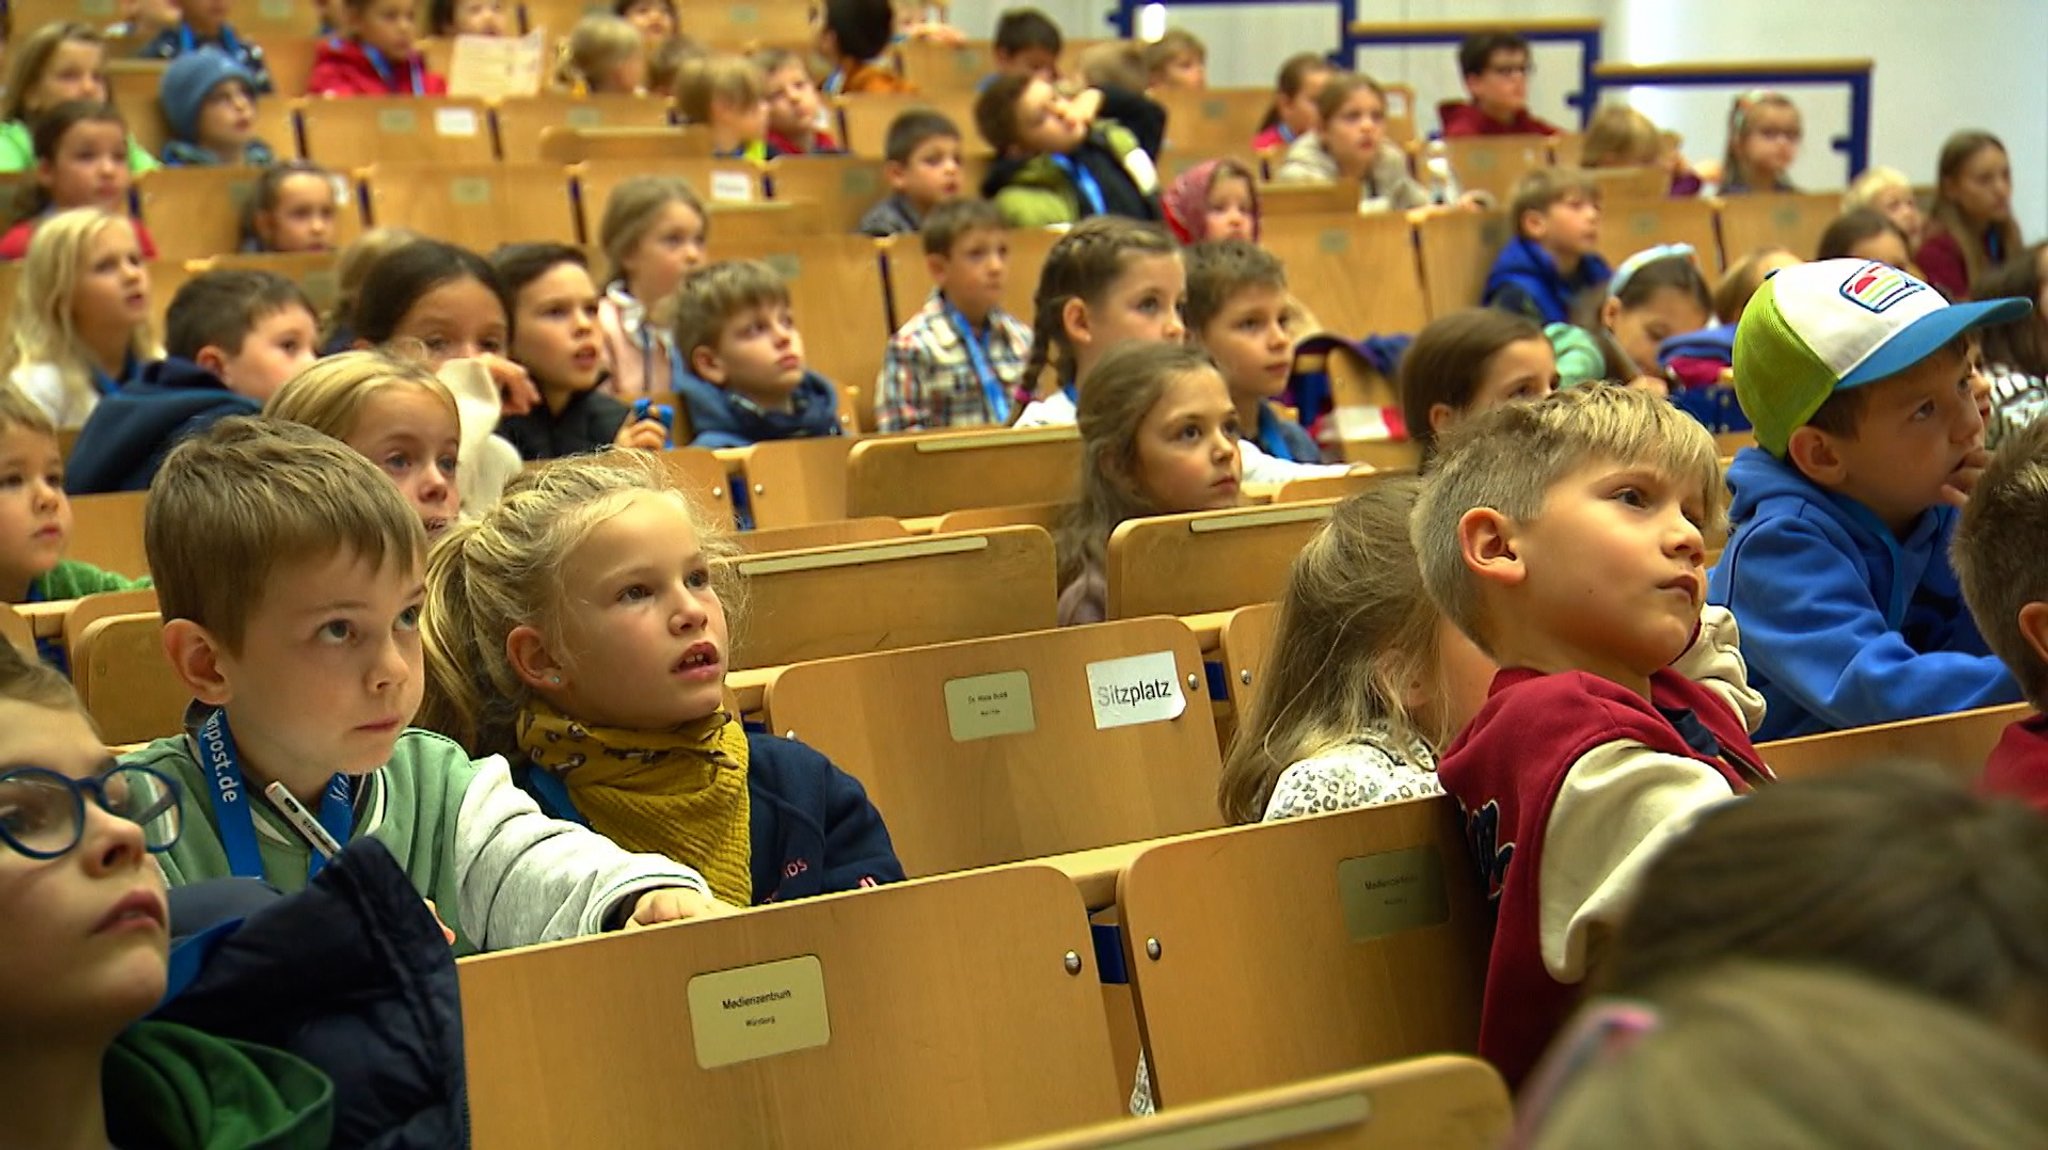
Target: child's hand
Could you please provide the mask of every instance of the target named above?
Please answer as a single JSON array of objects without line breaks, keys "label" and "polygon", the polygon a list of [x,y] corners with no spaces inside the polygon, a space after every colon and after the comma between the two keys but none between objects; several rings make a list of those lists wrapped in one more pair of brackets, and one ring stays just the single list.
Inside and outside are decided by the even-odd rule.
[{"label": "child's hand", "polygon": [[493,354],[485,354],[476,358],[489,372],[500,396],[502,413],[506,415],[523,415],[541,402],[540,393],[524,368],[517,364]]},{"label": "child's hand", "polygon": [[1071,97],[1068,102],[1068,110],[1077,123],[1092,124],[1100,113],[1104,98],[1102,91],[1096,88],[1090,87]]},{"label": "child's hand", "polygon": [[1964,506],[1991,459],[1990,452],[1979,443],[1967,453],[1957,467],[1949,476],[1941,491],[1942,502],[1958,507]]},{"label": "child's hand", "polygon": [[615,446],[654,451],[665,449],[668,430],[659,420],[647,418],[636,421],[630,419],[623,423],[613,441]]},{"label": "child's hand", "polygon": [[733,913],[739,909],[720,902],[708,894],[687,888],[664,888],[647,892],[636,900],[633,913],[624,926],[626,931],[664,923],[718,917]]},{"label": "child's hand", "polygon": [[430,898],[423,901],[443,933],[446,943],[452,946],[456,941],[456,935],[440,917],[435,903]]}]

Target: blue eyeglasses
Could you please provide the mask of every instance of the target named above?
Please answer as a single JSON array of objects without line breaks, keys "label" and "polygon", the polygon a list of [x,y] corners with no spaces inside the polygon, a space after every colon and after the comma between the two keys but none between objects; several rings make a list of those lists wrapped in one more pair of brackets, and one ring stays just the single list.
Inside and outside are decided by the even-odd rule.
[{"label": "blue eyeglasses", "polygon": [[85,832],[87,793],[110,815],[136,824],[143,830],[146,849],[154,854],[169,849],[178,840],[181,829],[180,788],[176,780],[155,770],[137,765],[117,765],[93,778],[78,779],[41,767],[0,768],[0,841],[22,855],[45,860],[61,857],[77,847]]}]

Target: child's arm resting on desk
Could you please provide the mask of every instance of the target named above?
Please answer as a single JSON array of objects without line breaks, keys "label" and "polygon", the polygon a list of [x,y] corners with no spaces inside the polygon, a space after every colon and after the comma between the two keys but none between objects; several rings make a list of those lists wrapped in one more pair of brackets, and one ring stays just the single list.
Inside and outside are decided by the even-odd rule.
[{"label": "child's arm resting on desk", "polygon": [[1692,680],[1722,699],[1743,723],[1746,730],[1753,734],[1764,719],[1766,703],[1763,696],[1749,685],[1746,665],[1740,647],[1740,632],[1734,615],[1725,607],[1709,605],[1703,609],[1699,627],[1690,645],[1671,666],[1672,670]]},{"label": "child's arm resting on desk", "polygon": [[657,855],[628,853],[603,836],[578,824],[550,818],[514,783],[502,757],[477,762],[477,776],[464,793],[455,829],[461,922],[479,949],[493,950],[596,933],[629,919],[644,924],[686,909],[662,904],[641,907],[642,895],[678,887],[710,899],[709,885],[696,870]]}]

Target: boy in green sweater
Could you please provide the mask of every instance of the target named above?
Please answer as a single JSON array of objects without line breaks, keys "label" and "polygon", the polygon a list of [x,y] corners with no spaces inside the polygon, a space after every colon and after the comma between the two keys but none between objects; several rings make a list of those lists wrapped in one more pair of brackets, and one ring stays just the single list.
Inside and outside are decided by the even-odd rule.
[{"label": "boy in green sweater", "polygon": [[[425,538],[418,518],[378,467],[340,442],[297,424],[234,416],[176,447],[159,472],[145,506],[145,543],[162,605],[165,656],[194,697],[183,736],[162,739],[123,759],[177,778],[187,790],[182,838],[160,861],[172,886],[231,875],[259,878],[286,892],[299,890],[325,861],[311,841],[374,836],[386,846],[455,934],[458,953],[503,948],[720,912],[701,874],[660,856],[628,853],[587,828],[547,818],[514,783],[502,757],[474,763],[452,740],[406,727],[420,704],[423,676],[419,630]],[[319,829],[302,832],[279,811],[295,803]],[[280,784],[288,799],[270,797],[270,784]]]}]

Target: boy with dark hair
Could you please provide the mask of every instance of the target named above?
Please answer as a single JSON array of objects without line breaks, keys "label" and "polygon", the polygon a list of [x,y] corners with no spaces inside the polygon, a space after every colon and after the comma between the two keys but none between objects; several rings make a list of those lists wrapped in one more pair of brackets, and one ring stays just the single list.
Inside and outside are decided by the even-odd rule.
[{"label": "boy with dark hair", "polygon": [[694,272],[679,286],[674,297],[674,346],[686,367],[678,387],[694,434],[691,447],[739,447],[772,440],[842,435],[832,383],[805,366],[803,341],[793,317],[787,283],[769,265],[756,261],[721,261]]},{"label": "boy with dark hair", "polygon": [[894,12],[891,0],[826,0],[817,38],[817,52],[835,68],[821,88],[833,96],[866,93],[914,93],[917,89],[900,75],[876,62],[889,46],[894,34]]},{"label": "boy with dark hair", "polygon": [[1560,134],[1561,129],[1532,115],[1527,108],[1528,78],[1532,69],[1529,45],[1523,37],[1508,30],[1471,35],[1460,44],[1459,59],[1463,81],[1470,98],[1470,103],[1446,102],[1439,107],[1445,137],[1541,134],[1548,136]]},{"label": "boy with dark hair", "polygon": [[[2017,681],[2024,696],[2038,713],[2048,707],[2048,421],[2037,421],[2007,439],[1996,452],[1963,509],[1952,545],[1952,557],[1967,603],[1983,637]],[[1987,792],[2010,795],[2048,813],[2048,715],[2037,713],[2009,726],[1986,763],[1981,785]]]},{"label": "boy with dark hair", "polygon": [[172,60],[197,51],[212,50],[221,53],[250,77],[253,93],[260,95],[272,93],[273,86],[261,46],[241,38],[228,22],[234,0],[177,0],[183,18],[177,25],[163,29],[143,47],[138,56],[146,59]]},{"label": "boy with dark hair", "polygon": [[1509,207],[1517,235],[1505,245],[1488,275],[1481,303],[1521,314],[1541,324],[1570,322],[1574,300],[1581,293],[1604,286],[1612,276],[1608,265],[1597,253],[1601,207],[1598,187],[1586,173],[1574,169],[1542,168],[1530,172],[1517,185]]},{"label": "boy with dark hair", "polygon": [[259,413],[271,394],[317,358],[318,321],[313,305],[295,283],[269,271],[213,268],[182,284],[169,306],[166,319],[166,359],[147,366],[137,383],[102,398],[79,433],[67,471],[67,491],[77,494],[146,490],[170,449],[228,415]]},{"label": "boy with dark hair", "polygon": [[2031,303],[2013,299],[1949,305],[1938,291],[1902,271],[1867,260],[1831,260],[1783,268],[1766,280],[1742,313],[1734,344],[1735,391],[1758,444],[1740,451],[1728,469],[1735,527],[1710,583],[1709,597],[1740,619],[1753,679],[1770,704],[1761,737],[1778,739],[2018,701],[2020,689],[1973,623],[1948,558],[1960,507],[1968,502],[1988,461],[1970,331],[2026,317]]},{"label": "boy with dark hair", "polygon": [[1062,31],[1048,15],[1036,8],[1017,8],[1004,10],[996,23],[992,47],[997,74],[1031,76],[1052,82],[1057,81],[1059,58],[1064,46]]},{"label": "boy with dark hair", "polygon": [[1265,484],[1318,475],[1342,474],[1347,468],[1322,464],[1321,451],[1306,429],[1280,412],[1275,401],[1289,384],[1298,332],[1293,327],[1299,309],[1290,296],[1282,260],[1248,240],[1223,240],[1198,243],[1186,250],[1188,297],[1184,315],[1189,341],[1209,354],[1224,380],[1237,410],[1243,437],[1239,444],[1245,481]]},{"label": "boy with dark hair", "polygon": [[958,199],[942,203],[927,216],[921,234],[927,267],[936,287],[925,304],[890,340],[876,385],[875,407],[878,431],[895,432],[1009,424],[1011,397],[1022,375],[1033,337],[1030,328],[999,307],[1006,281],[1008,246],[1002,218],[993,205],[984,200]]},{"label": "boy with dark hair", "polygon": [[997,157],[982,185],[983,197],[993,200],[1011,227],[1040,227],[1079,221],[1096,215],[1119,215],[1147,221],[1162,220],[1158,176],[1151,154],[1159,142],[1120,122],[1119,112],[1127,109],[1142,122],[1150,121],[1157,106],[1134,94],[1094,88],[1070,99],[1041,78],[1005,74],[992,80],[975,101],[976,126]]},{"label": "boy with dark hair", "polygon": [[860,233],[879,238],[918,231],[926,214],[937,204],[960,194],[963,163],[961,134],[956,124],[939,112],[919,108],[898,113],[886,133],[884,176],[893,191],[864,214],[856,228]]}]

